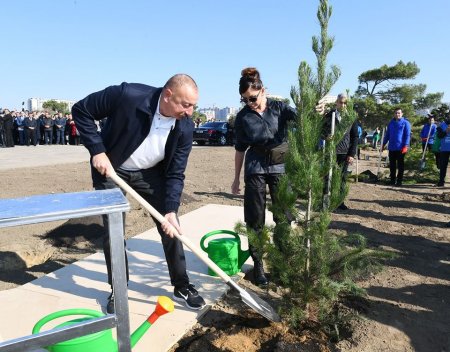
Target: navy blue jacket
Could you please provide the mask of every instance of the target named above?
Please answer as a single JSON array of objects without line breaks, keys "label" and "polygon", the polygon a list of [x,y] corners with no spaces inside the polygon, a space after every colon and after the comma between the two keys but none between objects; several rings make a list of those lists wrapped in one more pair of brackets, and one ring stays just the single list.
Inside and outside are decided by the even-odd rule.
[{"label": "navy blue jacket", "polygon": [[[65,128],[66,123],[67,119],[64,117],[57,117],[54,121],[54,125],[55,125],[57,130],[64,130]],[[62,127],[57,127],[60,126]]]},{"label": "navy blue jacket", "polygon": [[[345,133],[340,141],[336,144],[336,154],[343,154],[349,156],[353,158],[356,156],[359,136],[358,127],[358,123],[356,120],[351,126]],[[337,109],[333,109],[326,114],[324,118],[322,129],[322,138],[324,139],[331,135],[332,124],[332,120],[333,112],[335,112],[335,126],[337,126],[341,121],[340,113]]]},{"label": "navy blue jacket", "polygon": [[[76,103],[72,108],[72,115],[85,146],[92,156],[105,152],[110,160],[114,169],[120,167],[140,145],[149,134],[153,117],[157,107],[162,88],[157,88],[141,84],[124,82],[120,85],[111,86],[101,91],[93,93]],[[165,148],[165,158],[154,168],[160,168],[165,178],[166,190],[165,204],[166,212],[177,211],[179,207],[181,194],[184,186],[184,174],[192,145],[194,124],[190,118],[184,118],[177,121],[174,127],[169,134]],[[99,121],[107,116],[106,122],[100,134],[97,131],[95,120]],[[94,169],[93,174],[94,183],[102,176]]]}]

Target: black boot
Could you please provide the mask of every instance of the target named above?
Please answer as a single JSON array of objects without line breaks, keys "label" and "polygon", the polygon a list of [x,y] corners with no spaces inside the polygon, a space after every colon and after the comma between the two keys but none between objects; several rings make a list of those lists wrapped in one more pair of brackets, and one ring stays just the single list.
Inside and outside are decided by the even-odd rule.
[{"label": "black boot", "polygon": [[267,277],[265,275],[262,261],[261,260],[258,260],[254,261],[254,267],[253,272],[255,285],[260,286],[266,286],[268,283]]}]

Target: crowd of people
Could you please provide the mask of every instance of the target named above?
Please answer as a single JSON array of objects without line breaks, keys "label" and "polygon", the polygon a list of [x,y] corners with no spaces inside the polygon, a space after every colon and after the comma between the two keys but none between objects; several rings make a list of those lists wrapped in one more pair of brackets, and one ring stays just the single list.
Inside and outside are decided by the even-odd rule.
[{"label": "crowd of people", "polygon": [[80,134],[74,121],[71,114],[56,113],[52,114],[47,111],[40,112],[36,111],[17,111],[4,109],[0,116],[0,147],[15,147],[16,145],[25,146],[49,145],[54,144],[64,145],[68,144],[73,145],[81,145],[81,139]]}]

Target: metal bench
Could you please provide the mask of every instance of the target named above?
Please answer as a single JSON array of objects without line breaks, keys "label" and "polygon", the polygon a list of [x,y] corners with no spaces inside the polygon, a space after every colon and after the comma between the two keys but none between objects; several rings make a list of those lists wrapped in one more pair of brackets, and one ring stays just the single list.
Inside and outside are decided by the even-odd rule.
[{"label": "metal bench", "polygon": [[109,220],[109,228],[112,264],[113,288],[115,295],[115,314],[109,314],[103,317],[90,319],[84,322],[50,330],[33,335],[29,335],[0,343],[0,352],[19,351],[29,351],[47,346],[63,341],[116,327],[118,352],[131,352],[130,337],[130,329],[124,249],[123,214],[131,208],[127,200],[119,188],[107,190],[31,196],[22,198],[0,200],[0,228],[76,218],[98,215],[107,215]]}]

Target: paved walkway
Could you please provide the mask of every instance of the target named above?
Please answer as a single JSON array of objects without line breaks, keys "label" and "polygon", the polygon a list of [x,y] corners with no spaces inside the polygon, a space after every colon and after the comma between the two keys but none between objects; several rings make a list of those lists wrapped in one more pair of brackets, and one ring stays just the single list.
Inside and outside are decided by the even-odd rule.
[{"label": "paved walkway", "polygon": [[0,148],[0,171],[10,169],[26,167],[36,167],[59,164],[76,163],[90,160],[89,153],[84,146],[60,145],[52,145],[48,146],[42,145],[36,146],[16,146],[12,148]]}]

